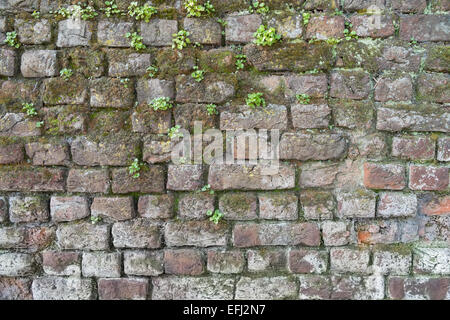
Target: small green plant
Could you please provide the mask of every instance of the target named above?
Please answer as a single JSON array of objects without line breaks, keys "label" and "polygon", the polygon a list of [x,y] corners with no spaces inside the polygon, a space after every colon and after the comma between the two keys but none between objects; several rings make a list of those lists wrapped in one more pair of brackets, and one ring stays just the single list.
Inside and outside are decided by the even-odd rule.
[{"label": "small green plant", "polygon": [[91,216],[90,218],[91,224],[95,224],[94,225],[102,221],[102,218],[99,216]]},{"label": "small green plant", "polygon": [[184,30],[180,30],[178,33],[172,34],[173,38],[172,43],[173,41],[172,47],[173,49],[178,48],[176,49],[181,50],[186,47],[187,47],[187,45],[191,43],[190,39],[188,37],[190,33]]},{"label": "small green plant", "polygon": [[310,103],[310,96],[307,94],[297,94],[296,97],[297,101],[301,104],[306,104]]},{"label": "small green plant", "polygon": [[132,178],[136,179],[140,177],[140,174],[141,168],[143,164],[139,162],[139,161],[136,157],[128,168],[129,169],[129,173],[132,177]]},{"label": "small green plant", "polygon": [[149,106],[153,108],[155,111],[162,110],[167,110],[173,107],[170,101],[170,98],[166,97],[157,97],[159,98],[154,98],[149,104]]},{"label": "small green plant", "polygon": [[204,5],[199,4],[197,0],[185,0],[184,2],[184,6],[187,12],[187,17],[198,17],[209,15],[216,11],[215,10],[215,9],[209,0],[208,1],[204,3]]},{"label": "small green plant", "polygon": [[343,11],[338,9],[339,8],[335,8],[335,11],[333,15],[338,16],[342,16],[343,15]]},{"label": "small green plant", "polygon": [[130,45],[137,51],[139,51],[146,48],[146,47],[142,42],[143,37],[137,34],[137,32],[132,32],[134,33],[126,33],[126,37],[131,39]]},{"label": "small green plant", "polygon": [[327,41],[326,42],[331,45],[336,45],[340,43],[341,41],[341,39],[335,38],[329,38],[325,40]]},{"label": "small green plant", "polygon": [[237,55],[236,56],[236,61],[235,63],[237,70],[243,69],[247,60],[247,58],[245,54],[239,54]]},{"label": "small green plant", "polygon": [[22,103],[22,110],[26,112],[27,116],[28,116],[32,117],[37,115],[38,114],[35,108],[33,103]]},{"label": "small green plant", "polygon": [[177,125],[173,127],[168,129],[168,136],[171,140],[174,139],[180,138],[184,136],[182,132],[180,132],[180,127],[181,126]]},{"label": "small green plant", "polygon": [[228,24],[228,22],[220,18],[218,18],[217,21],[220,25],[221,24],[222,27],[226,27]]},{"label": "small green plant", "polygon": [[269,13],[270,9],[269,8],[264,2],[256,1],[252,1],[251,5],[249,7],[249,12],[253,13],[255,11],[260,14],[265,14]]},{"label": "small green plant", "polygon": [[260,107],[265,107],[266,105],[266,103],[263,97],[263,93],[257,92],[259,93],[252,93],[248,94],[248,96],[246,100],[246,104],[251,107],[253,108]]},{"label": "small green plant", "polygon": [[212,195],[215,193],[214,190],[211,189],[210,184],[206,184],[208,185],[204,185],[200,190],[200,192],[207,192]]},{"label": "small green plant", "polygon": [[275,28],[272,27],[268,28],[264,25],[260,25],[260,26],[254,34],[255,39],[253,42],[258,45],[265,46],[271,46],[277,42],[281,40],[281,35],[277,34]]},{"label": "small green plant", "polygon": [[155,77],[158,71],[158,68],[156,66],[152,65],[150,66],[146,69],[146,70],[148,77],[153,78]]},{"label": "small green plant", "polygon": [[415,37],[411,37],[410,42],[409,44],[412,45],[417,45],[418,42],[416,42],[418,41],[413,38]]},{"label": "small green plant", "polygon": [[109,17],[116,15],[124,14],[118,7],[114,0],[110,0],[112,1],[105,1],[105,3],[104,3],[106,7],[104,8],[99,9],[102,11],[103,11],[106,16]]},{"label": "small green plant", "polygon": [[214,104],[208,104],[207,106],[206,104],[206,108],[208,115],[212,116],[213,115],[217,115],[219,113],[217,109],[217,106]]},{"label": "small green plant", "polygon": [[311,17],[311,14],[308,12],[303,12],[302,14],[302,18],[303,24],[304,26],[308,25],[309,21]]},{"label": "small green plant", "polygon": [[36,121],[36,126],[37,128],[41,128],[44,124],[44,121],[38,121],[37,123]]},{"label": "small green plant", "polygon": [[149,22],[152,16],[157,13],[157,9],[155,7],[145,4],[144,6],[140,6],[139,7],[138,2],[131,2],[129,6],[128,7],[128,14],[132,17],[133,17],[137,20],[144,20],[145,22]]},{"label": "small green plant", "polygon": [[204,78],[204,75],[205,71],[198,68],[198,66],[194,66],[193,69],[195,70],[191,73],[191,77],[197,82],[201,82]]},{"label": "small green plant", "polygon": [[31,15],[34,19],[39,19],[40,17],[40,12],[35,10]]},{"label": "small green plant", "polygon": [[73,71],[72,70],[67,68],[62,68],[64,69],[60,70],[60,77],[61,77],[66,81],[68,81],[73,74]]},{"label": "small green plant", "polygon": [[6,38],[3,42],[10,46],[15,48],[19,48],[21,45],[18,40],[17,37],[17,33],[14,31],[10,32],[7,32],[6,34]]},{"label": "small green plant", "polygon": [[357,39],[358,39],[358,35],[357,37],[356,31],[350,31],[350,29],[354,26],[351,23],[347,22],[345,22],[344,36],[346,40]]},{"label": "small green plant", "polygon": [[121,80],[120,78],[120,83],[126,88],[128,88],[128,83],[129,85],[130,79],[128,78],[122,78]]},{"label": "small green plant", "polygon": [[213,212],[212,210],[208,210],[206,214],[210,217],[209,219],[210,221],[215,223],[216,224],[220,223],[219,222],[223,217],[224,216],[223,213],[219,212],[221,211],[217,209]]},{"label": "small green plant", "polygon": [[95,18],[98,14],[93,7],[88,5],[84,6],[78,5],[72,5],[67,8],[61,8],[55,12],[56,14],[60,15],[65,18],[80,18],[84,20],[87,20]]}]

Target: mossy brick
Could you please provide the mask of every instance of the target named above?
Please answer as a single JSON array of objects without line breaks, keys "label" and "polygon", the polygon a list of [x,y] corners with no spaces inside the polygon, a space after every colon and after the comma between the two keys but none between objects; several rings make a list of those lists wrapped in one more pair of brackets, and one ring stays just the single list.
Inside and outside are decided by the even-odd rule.
[{"label": "mossy brick", "polygon": [[283,105],[268,104],[266,107],[252,108],[246,105],[239,106],[225,110],[220,113],[220,126],[221,130],[258,129],[277,129],[282,130],[287,128],[287,108]]},{"label": "mossy brick", "polygon": [[105,52],[98,50],[94,50],[89,48],[79,47],[74,48],[68,48],[62,51],[60,60],[61,68],[67,68],[72,70],[76,74],[82,75],[86,78],[91,78],[89,77],[97,78],[103,75],[105,68],[104,64],[105,58]]},{"label": "mossy brick", "polygon": [[194,43],[198,43],[208,45],[220,45],[222,40],[221,27],[219,23],[214,19],[185,18],[183,21],[184,30],[189,31],[189,39]]},{"label": "mossy brick", "polygon": [[413,131],[431,131],[446,132],[450,130],[450,112],[447,107],[436,105],[430,103],[406,104],[399,103],[394,105],[382,105],[377,108],[377,119],[376,128],[379,130],[394,131],[400,131],[404,130]]},{"label": "mossy brick", "polygon": [[430,73],[422,73],[417,80],[417,100],[436,102],[441,103],[446,103],[450,102],[450,77],[448,74]]},{"label": "mossy brick", "polygon": [[135,192],[143,193],[164,192],[165,188],[165,178],[164,167],[157,165],[144,165],[139,172],[139,178],[133,178],[133,175],[129,173],[129,168],[117,168],[111,169],[111,184],[112,192],[119,194]]},{"label": "mossy brick", "polygon": [[368,98],[371,88],[371,78],[368,72],[358,70],[341,70],[337,71],[333,71],[331,74],[330,87],[330,96],[333,98],[340,98],[349,99],[360,100]]},{"label": "mossy brick", "polygon": [[54,165],[66,165],[70,162],[69,155],[69,151],[68,144],[63,141],[52,141],[46,142],[42,141],[36,141],[25,144],[25,150],[27,155],[32,161],[32,165],[41,165],[45,166]]},{"label": "mossy brick", "polygon": [[413,85],[413,81],[409,75],[398,75],[395,77],[379,78],[375,88],[374,97],[375,101],[379,101],[383,102],[390,101],[412,101],[414,94]]},{"label": "mossy brick", "polygon": [[183,164],[179,165],[173,164],[168,165],[167,182],[167,190],[186,191],[191,191],[199,189],[203,186],[203,166],[195,164]]},{"label": "mossy brick", "polygon": [[427,4],[426,0],[408,0],[410,1],[402,0],[390,0],[386,1],[386,6],[387,6],[394,10],[405,13],[423,13],[427,6]]},{"label": "mossy brick", "polygon": [[140,103],[150,103],[153,99],[161,97],[166,97],[171,100],[175,98],[175,86],[174,81],[170,80],[150,79],[141,79],[137,81],[136,91],[137,93],[137,101]]},{"label": "mossy brick", "polygon": [[260,71],[281,71],[304,72],[312,70],[329,70],[334,63],[332,51],[332,46],[324,42],[320,42],[311,44],[300,42],[298,43],[283,43],[274,45],[270,47],[263,47],[253,44],[249,44],[244,47],[244,51],[250,64]]},{"label": "mossy brick", "polygon": [[79,76],[74,76],[67,81],[60,77],[56,78],[51,78],[43,80],[43,102],[48,105],[63,105],[68,104],[77,105],[85,103],[87,99],[88,91],[88,81],[83,78]]},{"label": "mossy brick", "polygon": [[107,193],[110,187],[110,180],[109,175],[107,169],[99,169],[95,168],[89,169],[81,169],[73,168],[69,170],[67,178],[67,191],[71,192],[90,193]]},{"label": "mossy brick", "polygon": [[146,74],[146,70],[151,64],[153,59],[151,54],[145,53],[135,53],[125,50],[108,50],[107,54],[109,66],[108,71],[108,75],[112,77],[125,77],[142,76]]},{"label": "mossy brick", "polygon": [[109,47],[130,47],[130,40],[125,35],[132,32],[135,25],[131,22],[116,22],[105,20],[103,20],[98,23],[97,30],[97,42],[101,45]]},{"label": "mossy brick", "polygon": [[312,160],[321,160],[338,159],[346,155],[347,148],[347,142],[344,136],[337,134],[326,135],[320,134],[315,135],[296,133],[286,133],[282,135],[280,142],[280,159]]},{"label": "mossy brick", "polygon": [[51,31],[51,24],[48,19],[32,20],[16,19],[14,25],[18,35],[18,41],[23,44],[39,44],[50,43],[52,34]]},{"label": "mossy brick", "polygon": [[265,193],[258,193],[259,213],[259,217],[263,219],[274,220],[296,220],[298,217],[298,197],[294,193],[286,192],[282,192],[272,193],[269,192]]},{"label": "mossy brick", "polygon": [[97,79],[90,80],[90,103],[92,107],[100,107],[123,108],[130,108],[134,101],[134,80],[131,79],[125,84],[121,82],[121,79],[115,78],[101,78]]},{"label": "mossy brick", "polygon": [[136,250],[134,251],[125,251],[123,256],[124,262],[124,270],[125,274],[129,275],[140,276],[157,276],[163,273],[164,269],[163,252],[161,251]]},{"label": "mossy brick", "polygon": [[178,24],[177,20],[171,20],[163,19],[155,18],[157,19],[152,19],[148,22],[141,22],[140,27],[141,32],[142,40],[145,45],[154,46],[170,46],[172,43],[172,34],[178,33]]},{"label": "mossy brick", "polygon": [[363,218],[375,218],[376,200],[376,194],[370,190],[358,189],[355,190],[347,191],[341,191],[336,194],[337,208],[337,216],[342,218],[346,217]]},{"label": "mossy brick", "polygon": [[204,79],[200,82],[195,81],[195,79],[190,76],[184,75],[180,75],[176,77],[176,102],[185,103],[191,102],[196,103],[222,103],[234,96],[237,84],[236,78],[229,75],[226,76],[221,74],[206,74]]},{"label": "mossy brick", "polygon": [[156,58],[157,65],[159,69],[158,72],[159,77],[174,77],[180,74],[186,74],[191,72],[193,68],[197,63],[196,59],[197,55],[197,50],[193,48],[186,48],[180,51],[178,50],[175,51],[171,48],[163,48],[157,51]]},{"label": "mossy brick", "polygon": [[117,166],[124,165],[129,165],[137,155],[137,144],[136,139],[121,135],[116,136],[103,137],[101,142],[97,141],[91,137],[82,136],[78,137],[72,141],[71,146],[72,161],[77,164],[90,166],[103,165],[110,165]]},{"label": "mossy brick", "polygon": [[144,138],[143,151],[143,160],[149,163],[153,163],[168,162],[171,158],[171,154],[172,150],[176,143],[169,138],[165,136],[153,135],[149,135]]},{"label": "mossy brick", "polygon": [[86,128],[86,132],[88,132],[92,135],[102,136],[106,136],[111,134],[120,133],[130,132],[132,128],[132,124],[130,122],[130,112],[123,109],[112,109],[114,110],[97,109],[96,112],[89,113]]},{"label": "mossy brick", "polygon": [[268,27],[273,27],[276,29],[277,33],[281,35],[285,39],[296,39],[301,37],[303,32],[303,19],[301,14],[285,13],[281,14],[277,13],[272,15],[268,19]]},{"label": "mossy brick", "polygon": [[37,10],[39,6],[39,4],[38,0],[26,0],[22,1],[12,0],[5,0],[0,3],[0,9],[10,11],[15,11],[13,12],[24,10],[22,11],[32,12],[33,10]]},{"label": "mossy brick", "polygon": [[300,204],[302,208],[304,218],[311,220],[320,220],[331,219],[335,210],[335,201],[333,195],[330,191],[314,190],[302,190],[300,193]]},{"label": "mossy brick", "polygon": [[231,73],[236,70],[236,59],[235,55],[231,49],[227,48],[216,48],[209,50],[203,50],[199,52],[198,62],[199,68],[208,72],[216,72]]},{"label": "mossy brick", "polygon": [[205,129],[215,128],[216,126],[218,116],[214,114],[210,115],[207,110],[207,104],[198,104],[188,103],[186,104],[180,104],[176,105],[173,112],[174,116],[175,124],[180,126],[182,128],[192,131],[196,122],[201,122],[202,128]]},{"label": "mossy brick", "polygon": [[324,128],[327,128],[329,125],[331,114],[331,110],[327,104],[296,104],[291,106],[291,111],[292,121],[294,128],[299,129]]},{"label": "mossy brick", "polygon": [[11,141],[11,142],[0,140],[0,164],[14,164],[22,162],[24,158],[24,148],[22,143]]},{"label": "mossy brick", "polygon": [[431,46],[427,48],[427,53],[424,66],[424,70],[428,71],[437,72],[449,72],[450,68],[450,45],[434,45],[436,46]]},{"label": "mossy brick", "polygon": [[372,121],[373,123],[374,113],[375,107],[373,103],[369,101],[358,101],[346,99],[330,99],[330,105],[333,112],[334,120],[335,125],[342,127],[351,129],[360,128],[364,128],[368,129],[373,126]]},{"label": "mossy brick", "polygon": [[0,75],[3,76],[7,76],[11,77],[14,76],[15,72],[16,60],[16,54],[14,50],[0,48]]},{"label": "mossy brick", "polygon": [[171,221],[166,224],[164,228],[164,238],[168,247],[191,246],[201,247],[220,246],[226,246],[229,237],[228,233],[229,229],[227,224],[223,222],[216,224],[208,220],[202,221]]},{"label": "mossy brick", "polygon": [[210,194],[206,192],[193,192],[181,194],[177,200],[178,204],[178,209],[177,213],[180,218],[188,220],[204,220],[207,216],[207,211],[214,211],[215,207],[215,196]]},{"label": "mossy brick", "polygon": [[228,220],[255,220],[257,217],[257,197],[255,193],[230,192],[232,193],[225,193],[219,197],[219,208],[220,212],[224,214],[224,218]]},{"label": "mossy brick", "polygon": [[11,222],[18,223],[43,222],[47,222],[49,218],[48,201],[46,198],[37,196],[14,196],[9,198],[9,217]]},{"label": "mossy brick", "polygon": [[247,43],[252,42],[254,38],[254,34],[262,23],[261,17],[257,14],[249,14],[243,15],[235,14],[231,14],[225,17],[226,24],[225,27],[225,38],[227,42],[236,43]]},{"label": "mossy brick", "polygon": [[125,196],[123,197],[94,197],[90,206],[91,216],[95,217],[99,217],[104,220],[121,221],[130,220],[135,216],[134,203],[133,198],[129,196]]},{"label": "mossy brick", "polygon": [[[389,67],[396,67],[398,62],[401,66],[410,62],[406,60],[405,55],[409,55],[409,51],[406,49],[402,59],[400,61],[400,54],[394,53],[388,53],[393,50],[389,45],[386,49],[388,51],[384,60],[382,59],[382,43],[375,41],[365,41],[360,40],[356,41],[341,41],[336,47],[336,54],[338,58],[335,66],[351,69],[354,68],[362,68],[371,72],[375,72],[382,68],[380,65],[384,63],[385,69],[389,69]],[[419,56],[416,60],[418,69],[420,61]]]}]

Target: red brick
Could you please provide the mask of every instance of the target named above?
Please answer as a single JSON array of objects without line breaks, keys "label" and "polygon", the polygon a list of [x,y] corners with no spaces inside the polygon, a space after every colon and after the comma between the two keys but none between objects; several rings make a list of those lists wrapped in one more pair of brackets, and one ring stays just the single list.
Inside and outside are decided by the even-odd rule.
[{"label": "red brick", "polygon": [[248,247],[264,245],[270,246],[273,245],[297,245],[316,246],[320,245],[320,230],[316,223],[286,223],[264,224],[250,223],[248,224],[235,224],[233,231],[233,242],[236,247]]},{"label": "red brick", "polygon": [[430,278],[422,277],[418,278],[398,277],[390,277],[388,285],[388,290],[390,298],[394,299],[419,300],[427,299],[434,300],[443,300],[447,299],[450,289],[450,278],[446,277],[438,278]]},{"label": "red brick", "polygon": [[13,164],[22,162],[24,157],[24,149],[22,144],[20,143],[13,143],[15,144],[0,145],[0,164]]},{"label": "red brick", "polygon": [[197,250],[191,249],[180,249],[178,250],[165,250],[164,255],[165,273],[169,274],[192,275],[199,275],[203,273],[204,269],[204,264],[201,252]]},{"label": "red brick", "polygon": [[316,16],[311,18],[307,26],[306,35],[306,39],[316,38],[322,40],[330,38],[341,38],[345,27],[344,22],[345,21],[343,16]]},{"label": "red brick", "polygon": [[0,191],[39,191],[43,192],[48,191],[60,192],[65,190],[65,180],[64,176],[65,170],[57,168],[24,167],[9,166],[0,168]]},{"label": "red brick", "polygon": [[98,288],[99,296],[100,300],[145,300],[147,297],[149,288],[148,279],[142,279],[122,278],[120,279],[99,279],[98,284]]},{"label": "red brick", "polygon": [[112,169],[112,192],[121,194],[135,192],[143,193],[164,192],[165,188],[164,187],[165,180],[164,167],[157,165],[153,165],[149,166],[142,166],[138,178],[134,178],[129,172],[129,168],[124,168]]},{"label": "red brick", "polygon": [[135,216],[133,198],[131,197],[97,197],[93,199],[91,207],[91,215],[103,217],[110,218],[116,221],[121,221],[130,219]]},{"label": "red brick", "polygon": [[109,189],[110,183],[108,172],[106,169],[70,169],[67,179],[67,191],[70,192],[102,193],[107,193]]},{"label": "red brick", "polygon": [[417,98],[420,100],[442,103],[446,103],[450,102],[450,77],[448,74],[430,73],[423,73],[418,77],[417,82]]},{"label": "red brick", "polygon": [[378,189],[382,189],[401,190],[405,188],[406,184],[405,169],[402,165],[390,164],[364,163],[364,184],[367,188]]},{"label": "red brick", "polygon": [[356,32],[357,36],[363,37],[380,38],[385,38],[390,36],[394,34],[395,30],[392,17],[385,15],[375,14],[373,15],[355,15],[350,18],[352,25],[352,29]]},{"label": "red brick", "polygon": [[410,165],[409,172],[409,187],[414,190],[444,190],[448,188],[449,182],[449,168],[443,167],[419,166],[414,165]]},{"label": "red brick", "polygon": [[400,137],[394,137],[392,143],[392,156],[397,157],[402,159],[413,160],[431,160],[434,158],[435,150],[435,141],[427,136],[404,136]]},{"label": "red brick", "polygon": [[87,217],[89,214],[89,207],[87,199],[85,197],[73,196],[52,196],[50,203],[50,207],[52,219],[57,222],[78,220]]},{"label": "red brick", "polygon": [[328,254],[326,251],[322,251],[305,249],[296,249],[289,252],[289,268],[291,272],[296,273],[322,273],[327,270],[328,260]]},{"label": "red brick", "polygon": [[419,199],[419,209],[422,214],[433,216],[432,215],[444,216],[442,215],[450,215],[450,195],[442,195],[442,196],[431,194],[426,194]]},{"label": "red brick", "polygon": [[412,38],[418,41],[450,41],[450,20],[447,15],[406,15],[400,17],[400,38],[404,40],[410,41]]},{"label": "red brick", "polygon": [[76,252],[70,252],[64,251],[60,252],[56,251],[46,251],[42,253],[42,262],[43,268],[45,273],[51,275],[63,275],[67,276],[76,275],[80,275],[81,271],[81,263],[80,254]]}]

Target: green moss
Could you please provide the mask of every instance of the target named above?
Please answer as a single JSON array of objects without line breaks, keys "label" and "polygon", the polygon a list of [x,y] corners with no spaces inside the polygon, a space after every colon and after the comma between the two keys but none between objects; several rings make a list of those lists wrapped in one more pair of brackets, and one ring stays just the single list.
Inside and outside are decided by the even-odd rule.
[{"label": "green moss", "polygon": [[225,49],[215,49],[207,51],[201,51],[199,55],[199,59],[198,63],[201,69],[205,70],[207,72],[214,72],[231,73],[235,71],[235,64],[236,60],[234,54],[231,50]]},{"label": "green moss", "polygon": [[381,56],[380,42],[376,41],[344,41],[339,44],[336,49],[336,53],[337,57],[341,59],[342,67],[347,68],[363,68],[371,72],[376,72],[378,68],[377,63],[377,57]]}]

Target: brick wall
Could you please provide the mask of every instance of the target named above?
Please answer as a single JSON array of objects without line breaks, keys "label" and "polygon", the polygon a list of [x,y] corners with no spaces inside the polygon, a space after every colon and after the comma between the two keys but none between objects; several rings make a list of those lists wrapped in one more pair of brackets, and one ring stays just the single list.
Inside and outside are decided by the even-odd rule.
[{"label": "brick wall", "polygon": [[[450,127],[450,27],[449,2],[437,0],[329,0],[266,0],[269,13],[250,13],[248,0],[211,0],[216,10],[209,17],[189,18],[181,0],[152,1],[158,11],[147,23],[125,14],[106,17],[103,1],[89,1],[99,16],[85,20],[67,19],[53,12],[68,5],[70,0],[0,0],[0,299],[440,299],[450,299],[450,197],[449,193]],[[205,127],[223,130],[250,129],[281,129],[279,173],[265,177],[258,166],[239,164],[171,164],[168,130],[176,125],[191,130],[195,119]],[[253,34],[261,24],[275,27],[283,39],[270,47],[253,44]],[[187,29],[191,43],[183,50],[172,49],[172,34]],[[245,105],[248,93],[262,92],[267,106],[253,109]],[[174,105],[172,109],[155,111],[148,103],[159,97],[168,97]],[[138,51],[131,47],[127,33],[138,32],[146,48]],[[225,216],[218,224],[209,220],[206,213],[218,209]],[[136,178],[128,170],[134,159],[144,163]],[[2,43],[15,30],[19,48]],[[197,82],[191,75],[195,66],[204,71],[204,79]],[[118,9],[126,11],[131,1],[117,0]],[[59,74],[64,68],[74,73],[67,80]],[[218,113],[207,113],[207,104],[216,104]],[[242,69],[236,62],[243,53],[247,58]],[[147,70],[151,64],[159,69],[152,78]],[[370,14],[374,4],[379,11],[376,17]],[[214,192],[200,190],[208,184]]]}]

